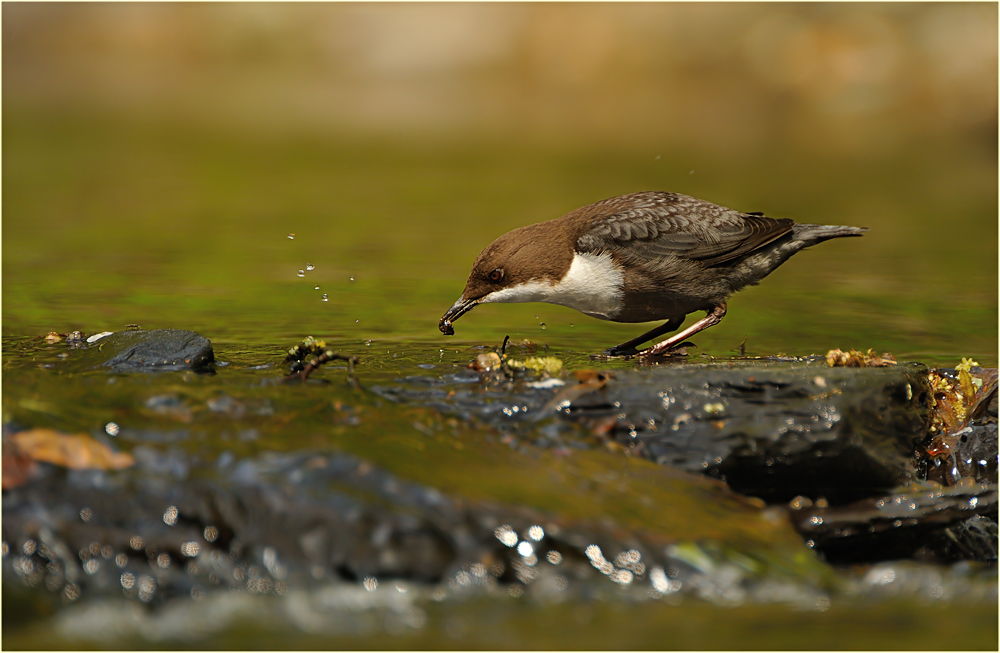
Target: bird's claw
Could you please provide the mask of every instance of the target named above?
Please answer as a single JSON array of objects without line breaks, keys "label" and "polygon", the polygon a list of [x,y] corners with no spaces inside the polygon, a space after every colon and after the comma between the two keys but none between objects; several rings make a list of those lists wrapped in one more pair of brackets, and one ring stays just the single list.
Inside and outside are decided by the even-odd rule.
[{"label": "bird's claw", "polygon": [[623,348],[619,346],[615,346],[607,349],[602,352],[602,355],[608,357],[617,357],[634,356],[640,352],[634,347],[627,347]]},{"label": "bird's claw", "polygon": [[637,353],[643,359],[659,356],[664,357],[686,356],[688,347],[698,348],[696,344],[687,341],[676,344],[667,349],[658,351],[654,351],[655,347],[650,347]]}]

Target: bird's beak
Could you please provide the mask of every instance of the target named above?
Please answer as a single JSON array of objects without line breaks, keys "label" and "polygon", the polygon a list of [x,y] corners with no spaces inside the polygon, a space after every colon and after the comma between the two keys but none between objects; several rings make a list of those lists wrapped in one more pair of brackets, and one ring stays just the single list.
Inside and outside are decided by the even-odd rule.
[{"label": "bird's beak", "polygon": [[479,303],[479,299],[469,299],[461,298],[453,304],[443,316],[439,323],[439,328],[442,333],[446,335],[454,335],[454,330],[452,322],[474,308]]}]

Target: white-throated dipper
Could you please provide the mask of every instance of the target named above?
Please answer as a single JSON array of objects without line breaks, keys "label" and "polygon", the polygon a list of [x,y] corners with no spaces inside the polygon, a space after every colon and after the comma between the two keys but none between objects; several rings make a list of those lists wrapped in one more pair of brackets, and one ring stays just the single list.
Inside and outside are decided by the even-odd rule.
[{"label": "white-throated dipper", "polygon": [[603,352],[612,356],[636,354],[636,346],[680,327],[688,313],[705,310],[708,314],[689,327],[638,353],[643,357],[669,351],[694,334],[718,323],[725,315],[728,295],[760,281],[799,250],[831,238],[862,235],[868,228],[798,224],[789,219],[772,219],[760,213],[743,213],[688,196],[666,192],[641,192],[608,199],[579,208],[555,220],[522,227],[500,236],[477,256],[461,298],[443,315],[438,327],[445,335],[454,335],[453,322],[479,304],[497,302],[545,302],[571,307],[593,317],[626,323],[666,320],[665,324]]}]

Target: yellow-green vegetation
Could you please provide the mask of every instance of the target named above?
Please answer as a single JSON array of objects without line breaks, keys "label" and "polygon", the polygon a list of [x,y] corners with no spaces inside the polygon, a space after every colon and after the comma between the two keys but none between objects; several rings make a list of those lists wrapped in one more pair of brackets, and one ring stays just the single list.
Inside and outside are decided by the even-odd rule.
[{"label": "yellow-green vegetation", "polygon": [[507,364],[511,367],[517,369],[524,369],[550,375],[556,375],[563,369],[563,363],[559,358],[548,356],[546,357],[530,357],[522,361],[508,359]]},{"label": "yellow-green vegetation", "polygon": [[959,374],[959,383],[963,396],[967,403],[971,403],[976,393],[977,389],[982,387],[983,383],[982,378],[973,377],[970,373],[971,367],[979,367],[979,363],[969,358],[963,358],[961,363],[956,366],[956,370]]},{"label": "yellow-green vegetation", "polygon": [[[930,404],[932,409],[932,420],[928,431],[932,434],[947,434],[955,431],[964,426],[969,418],[975,415],[978,409],[994,390],[997,384],[997,374],[995,369],[990,370],[982,369],[975,360],[963,357],[961,362],[954,368],[958,373],[958,383],[953,377],[943,374],[937,370],[931,370],[928,374],[928,383],[931,390]],[[973,368],[979,368],[974,373]]]}]

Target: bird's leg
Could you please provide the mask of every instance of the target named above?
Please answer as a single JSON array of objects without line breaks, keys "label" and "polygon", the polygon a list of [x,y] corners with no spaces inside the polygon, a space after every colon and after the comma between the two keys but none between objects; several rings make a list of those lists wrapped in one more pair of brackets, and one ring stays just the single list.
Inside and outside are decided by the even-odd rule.
[{"label": "bird's leg", "polygon": [[658,336],[668,332],[676,330],[683,322],[683,316],[679,318],[672,318],[662,325],[651,330],[635,338],[608,349],[603,352],[606,356],[623,356],[638,354],[636,346],[646,342]]},{"label": "bird's leg", "polygon": [[657,355],[674,347],[689,337],[720,322],[726,313],[727,308],[725,302],[721,302],[708,311],[706,316],[686,329],[655,345],[644,350],[638,353],[642,357]]}]

